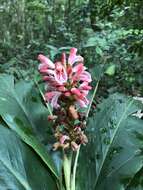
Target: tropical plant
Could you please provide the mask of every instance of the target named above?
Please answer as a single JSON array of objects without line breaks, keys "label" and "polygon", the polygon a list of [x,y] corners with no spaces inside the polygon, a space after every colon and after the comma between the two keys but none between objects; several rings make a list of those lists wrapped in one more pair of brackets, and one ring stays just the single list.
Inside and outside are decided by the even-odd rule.
[{"label": "tropical plant", "polygon": [[[39,69],[50,88],[46,88],[46,96],[43,95],[43,91],[40,79],[27,82],[23,80],[15,82],[13,75],[0,74],[0,123],[0,189],[25,190],[103,190],[139,190],[143,188],[142,178],[143,158],[143,121],[132,114],[143,108],[142,104],[131,97],[116,93],[111,95],[96,106],[96,110],[94,103],[99,81],[96,81],[96,85],[91,96],[89,105],[85,108],[76,107],[75,102],[84,107],[88,102],[86,95],[80,96],[84,92],[80,85],[89,91],[90,88],[88,84],[91,80],[90,75],[85,69],[81,63],[74,65],[74,62],[83,61],[82,56],[76,56],[76,49],[72,48],[65,71],[65,54],[63,54],[62,64],[58,62],[54,65],[49,59],[42,55],[38,57],[41,62]],[[69,85],[63,86],[67,80],[67,74],[73,72],[76,87],[71,86],[73,83]],[[62,124],[61,121],[63,112],[58,113],[57,109],[59,105],[64,113],[67,117]],[[57,80],[59,82],[62,88],[56,87]],[[82,85],[81,80],[86,80],[86,85]],[[53,79],[53,71],[57,73]],[[65,93],[64,87],[69,89]],[[53,95],[53,88],[57,90]],[[59,97],[64,94],[64,99]],[[67,125],[68,116],[70,119]],[[47,73],[50,78],[46,78]],[[76,79],[80,74],[80,79]],[[69,129],[69,123],[72,124]],[[53,143],[55,150],[53,152]],[[81,145],[86,143],[86,146]]]}]

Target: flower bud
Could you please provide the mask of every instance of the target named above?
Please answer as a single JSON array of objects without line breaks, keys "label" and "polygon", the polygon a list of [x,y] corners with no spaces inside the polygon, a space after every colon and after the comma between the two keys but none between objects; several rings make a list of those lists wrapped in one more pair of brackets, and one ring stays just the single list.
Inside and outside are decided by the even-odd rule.
[{"label": "flower bud", "polygon": [[73,151],[77,151],[79,147],[79,145],[73,141],[72,140],[71,145]]},{"label": "flower bud", "polygon": [[61,146],[59,142],[56,142],[55,144],[54,142],[53,149],[55,152],[59,147],[60,149],[60,145]]},{"label": "flower bud", "polygon": [[52,121],[57,119],[57,116],[55,115],[49,115],[48,117],[48,121]]}]

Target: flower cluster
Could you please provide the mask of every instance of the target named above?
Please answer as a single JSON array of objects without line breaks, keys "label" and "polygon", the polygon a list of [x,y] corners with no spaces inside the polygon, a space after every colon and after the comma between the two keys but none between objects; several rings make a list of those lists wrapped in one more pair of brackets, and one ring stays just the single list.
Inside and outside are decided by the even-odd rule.
[{"label": "flower cluster", "polygon": [[[55,145],[55,149],[60,147],[66,148],[70,146],[75,150],[80,144],[84,144],[88,141],[82,129],[84,124],[83,120],[84,116],[76,110],[78,104],[81,107],[86,107],[89,103],[87,96],[92,87],[88,84],[92,81],[90,73],[86,71],[86,68],[83,63],[83,57],[77,54],[77,48],[71,48],[69,56],[67,58],[65,53],[62,54],[61,60],[54,63],[48,58],[41,54],[38,56],[38,60],[41,62],[39,66],[39,71],[41,74],[46,85],[45,100],[50,103],[54,110],[54,116],[49,116],[54,120],[55,132],[55,136],[58,141]],[[75,123],[76,120],[76,125]]]},{"label": "flower cluster", "polygon": [[40,54],[38,57],[41,63],[39,66],[39,70],[40,72],[43,76],[43,80],[47,83],[48,87],[48,91],[45,95],[46,100],[51,103],[52,107],[57,108],[59,107],[58,99],[62,96],[65,97],[70,97],[70,99],[75,100],[81,107],[85,107],[87,106],[89,102],[87,98],[86,97],[88,93],[91,88],[92,87],[87,84],[92,81],[91,80],[91,75],[86,71],[86,67],[83,64],[83,59],[80,55],[76,55],[77,49],[73,48],[70,50],[70,54],[67,61],[65,53],[62,54],[62,58],[60,62],[58,61],[54,64],[53,62],[43,55]]}]

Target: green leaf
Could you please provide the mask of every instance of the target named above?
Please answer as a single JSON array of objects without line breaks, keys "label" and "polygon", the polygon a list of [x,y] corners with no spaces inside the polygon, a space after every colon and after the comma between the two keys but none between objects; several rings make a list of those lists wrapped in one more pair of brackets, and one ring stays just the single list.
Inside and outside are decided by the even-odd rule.
[{"label": "green leaf", "polygon": [[95,66],[91,69],[90,70],[91,75],[92,73],[92,78],[95,78],[95,80],[100,80],[101,78],[104,74],[104,65],[102,64],[98,64],[94,65]]},{"label": "green leaf", "polygon": [[116,68],[115,64],[110,65],[106,70],[105,73],[110,76],[113,76],[115,74],[115,70]]},{"label": "green leaf", "polygon": [[108,99],[104,100],[102,104],[97,107],[97,111],[94,117],[89,119],[88,128],[88,133],[89,143],[82,151],[79,162],[79,174],[78,179],[79,183],[78,188],[80,190],[86,190],[90,189],[95,190],[127,190],[127,187],[136,173],[142,168],[143,164],[143,152],[142,154],[143,146],[143,138],[141,138],[143,133],[143,121],[131,115],[138,110],[140,106],[138,102],[131,98],[118,94],[113,94]]},{"label": "green leaf", "polygon": [[43,118],[43,116],[45,116],[46,111],[38,101],[38,95],[34,97],[34,92],[32,93],[33,84],[31,83],[21,82],[15,85],[14,84],[14,80],[13,76],[5,75],[0,75],[0,83],[1,81],[0,90],[0,113],[2,117],[9,127],[13,130],[20,136],[22,140],[32,147],[50,169],[57,178],[58,178],[58,173],[55,165],[51,157],[48,153],[46,149],[40,142],[40,138],[42,138],[40,135],[38,139],[36,135],[40,131],[36,129],[42,128],[46,125],[47,129],[48,128],[48,124],[47,119]]},{"label": "green leaf", "polygon": [[102,49],[101,48],[97,46],[96,49],[96,53],[100,55],[101,57],[103,54]]},{"label": "green leaf", "polygon": [[17,190],[57,190],[56,184],[48,170],[46,169],[37,155],[25,144],[11,131],[7,128],[1,125],[0,126],[0,189],[2,190],[6,189]]},{"label": "green leaf", "polygon": [[83,46],[84,48],[93,47],[97,45],[97,39],[95,37],[92,37],[88,38],[88,39]]}]

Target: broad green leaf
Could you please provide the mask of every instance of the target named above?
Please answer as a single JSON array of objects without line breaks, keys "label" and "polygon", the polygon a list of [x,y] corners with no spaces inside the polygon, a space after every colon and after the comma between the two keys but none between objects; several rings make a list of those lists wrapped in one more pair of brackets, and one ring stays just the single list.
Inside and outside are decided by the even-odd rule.
[{"label": "broad green leaf", "polygon": [[1,125],[0,126],[0,189],[3,190],[53,190],[57,190],[56,184],[47,168],[42,163],[37,154],[32,151],[32,149],[22,142],[19,137],[18,137],[9,129]]},{"label": "broad green leaf", "polygon": [[[46,125],[48,130],[49,127],[48,122],[47,123],[47,118],[44,117],[46,113],[45,109],[42,106],[42,104],[38,103],[38,93],[36,98],[34,94],[29,94],[33,92],[32,91],[33,84],[31,83],[21,82],[15,85],[14,84],[14,80],[12,76],[4,75],[0,75],[0,83],[1,81],[0,90],[0,113],[2,117],[9,127],[17,133],[22,139],[25,142],[33,148],[36,152],[42,159],[54,174],[57,178],[58,176],[57,170],[53,161],[51,157],[48,153],[46,149],[40,142],[42,135],[40,136],[41,132]],[[40,131],[39,137],[38,139],[36,135]]]},{"label": "broad green leaf", "polygon": [[115,70],[116,68],[115,64],[110,65],[106,70],[105,73],[110,76],[113,76],[115,74]]},{"label": "broad green leaf", "polygon": [[142,168],[143,164],[143,155],[142,151],[143,145],[143,138],[139,138],[143,135],[143,121],[136,117],[132,116],[132,114],[139,110],[140,105],[134,99],[118,94],[113,94],[108,99],[104,100],[102,104],[97,107],[97,111],[93,118],[89,118],[88,128],[88,135],[89,141],[88,145],[84,148],[82,150],[80,157],[78,171],[79,169],[78,179],[79,183],[78,186],[78,190],[86,190],[90,189],[95,190],[128,190],[127,187],[136,173]]}]

